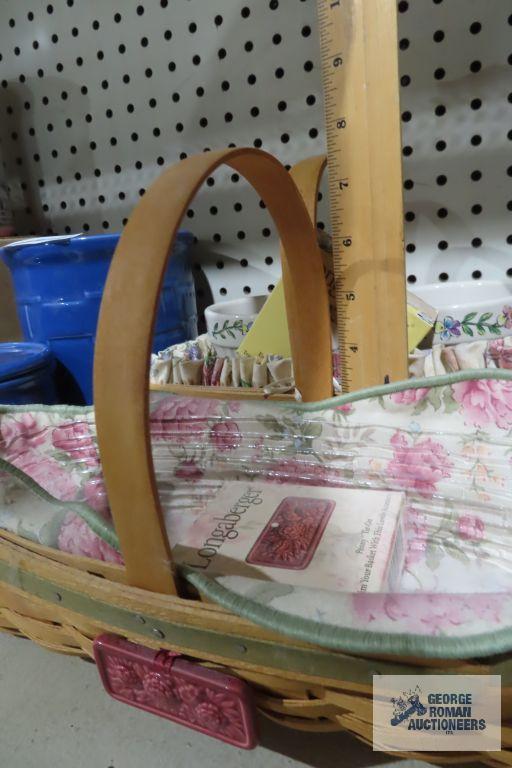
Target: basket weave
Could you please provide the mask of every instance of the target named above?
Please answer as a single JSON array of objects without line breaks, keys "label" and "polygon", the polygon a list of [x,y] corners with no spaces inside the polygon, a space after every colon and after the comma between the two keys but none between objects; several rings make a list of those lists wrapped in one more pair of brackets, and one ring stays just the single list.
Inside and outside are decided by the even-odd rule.
[{"label": "basket weave", "polygon": [[[149,647],[176,650],[205,664],[222,667],[252,684],[260,711],[277,722],[299,729],[322,732],[347,730],[366,743],[372,743],[372,678],[375,673],[411,674],[425,672],[502,675],[503,750],[495,753],[426,753],[402,755],[440,762],[466,764],[478,759],[490,766],[512,766],[512,661],[507,657],[457,661],[349,655],[306,644],[261,627],[222,608],[178,593],[185,588],[176,580],[162,521],[152,465],[148,430],[147,375],[153,317],[166,257],[182,216],[200,183],[223,161],[247,177],[265,201],[277,225],[283,245],[283,274],[297,385],[308,401],[331,396],[330,325],[322,262],[309,212],[291,176],[270,156],[255,150],[232,150],[193,157],[165,171],[141,200],[128,224],[116,252],[104,295],[97,340],[95,367],[95,402],[100,454],[111,507],[126,567],[62,553],[0,530],[0,630],[27,637],[50,650],[92,659],[93,638],[104,632],[114,632]],[[310,344],[308,335],[311,321],[318,330],[318,343]],[[324,161],[316,159],[308,169],[318,176]],[[300,308],[311,307],[306,315]]]}]

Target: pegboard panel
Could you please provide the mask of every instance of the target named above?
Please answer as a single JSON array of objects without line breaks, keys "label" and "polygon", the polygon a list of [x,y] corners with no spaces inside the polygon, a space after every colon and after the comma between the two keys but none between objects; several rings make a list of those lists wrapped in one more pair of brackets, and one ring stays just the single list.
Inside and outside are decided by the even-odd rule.
[{"label": "pegboard panel", "polygon": [[[324,151],[323,113],[315,0],[139,0],[54,0],[53,4],[33,0],[2,0],[0,112],[0,138],[19,232],[119,231],[136,202],[164,165],[188,154],[231,144],[263,147],[287,164]],[[510,129],[512,112],[510,7],[507,0],[400,0],[399,14],[406,233],[409,279],[419,281],[503,275],[512,267]],[[198,237],[196,260],[206,296],[216,299],[270,291],[280,273],[276,235],[255,193],[233,172],[219,169],[193,203],[183,224]],[[325,195],[320,204],[320,224],[329,228]]]},{"label": "pegboard panel", "polygon": [[404,0],[398,3],[403,150],[404,206],[406,222],[406,246],[409,281],[428,282],[458,279],[501,278],[512,274],[512,72],[512,7],[508,0]]}]

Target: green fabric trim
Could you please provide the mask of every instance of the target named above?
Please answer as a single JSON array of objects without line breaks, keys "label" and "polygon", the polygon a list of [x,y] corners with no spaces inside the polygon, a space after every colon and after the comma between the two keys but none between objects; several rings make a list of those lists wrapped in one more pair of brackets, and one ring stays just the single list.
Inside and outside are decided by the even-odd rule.
[{"label": "green fabric trim", "polygon": [[366,388],[347,394],[312,403],[293,403],[278,401],[273,404],[282,408],[300,410],[306,412],[313,412],[351,403],[370,398],[383,396],[411,389],[432,388],[450,385],[464,381],[489,379],[494,380],[512,380],[512,371],[504,369],[471,369],[437,376],[409,379],[398,382]]},{"label": "green fabric trim", "polygon": [[85,503],[65,501],[61,501],[52,496],[27,474],[13,465],[1,458],[0,459],[0,471],[5,472],[16,479],[26,488],[44,501],[55,507],[68,511],[73,512],[82,518],[87,524],[93,532],[117,551],[120,552],[120,547],[118,537],[113,527],[106,522],[98,513]]},{"label": "green fabric trim", "polygon": [[433,659],[458,659],[491,656],[512,651],[512,627],[465,637],[427,636],[402,633],[391,633],[345,628],[292,615],[241,596],[223,586],[212,578],[184,566],[180,570],[188,582],[207,597],[228,610],[259,625],[292,638],[333,650],[357,654],[388,654],[401,657],[417,657]]}]

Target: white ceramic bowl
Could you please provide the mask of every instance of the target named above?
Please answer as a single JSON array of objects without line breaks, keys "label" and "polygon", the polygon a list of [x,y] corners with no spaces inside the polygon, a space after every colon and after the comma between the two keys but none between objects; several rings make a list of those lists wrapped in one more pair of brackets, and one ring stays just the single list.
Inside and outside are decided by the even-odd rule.
[{"label": "white ceramic bowl", "polygon": [[434,343],[453,344],[475,340],[497,339],[502,336],[512,335],[512,282],[495,280],[491,281],[465,281],[416,286],[412,289],[414,293],[433,307],[439,311],[435,329]]},{"label": "white ceramic bowl", "polygon": [[236,350],[245,336],[268,297],[264,295],[256,295],[240,299],[217,303],[205,308],[205,317],[208,335],[210,340],[216,348],[221,348],[225,351],[230,350]]}]

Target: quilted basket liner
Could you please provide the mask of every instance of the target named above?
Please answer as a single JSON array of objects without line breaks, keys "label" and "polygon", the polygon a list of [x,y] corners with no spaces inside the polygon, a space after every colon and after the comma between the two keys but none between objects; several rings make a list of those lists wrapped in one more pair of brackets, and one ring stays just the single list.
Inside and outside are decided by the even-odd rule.
[{"label": "quilted basket liner", "polygon": [[[176,543],[199,517],[224,481],[249,479],[274,483],[403,490],[405,494],[406,561],[397,593],[351,594],[306,588],[236,576],[208,577],[184,568],[184,576],[205,595],[253,621],[320,645],[359,652],[372,651],[450,658],[497,653],[512,649],[512,372],[498,370],[478,370],[378,387],[314,404],[267,401],[229,401],[150,393],[150,424],[155,472],[169,540]],[[0,406],[0,527],[51,547],[97,559],[122,563],[117,537],[112,524],[97,445],[93,408]]]}]

